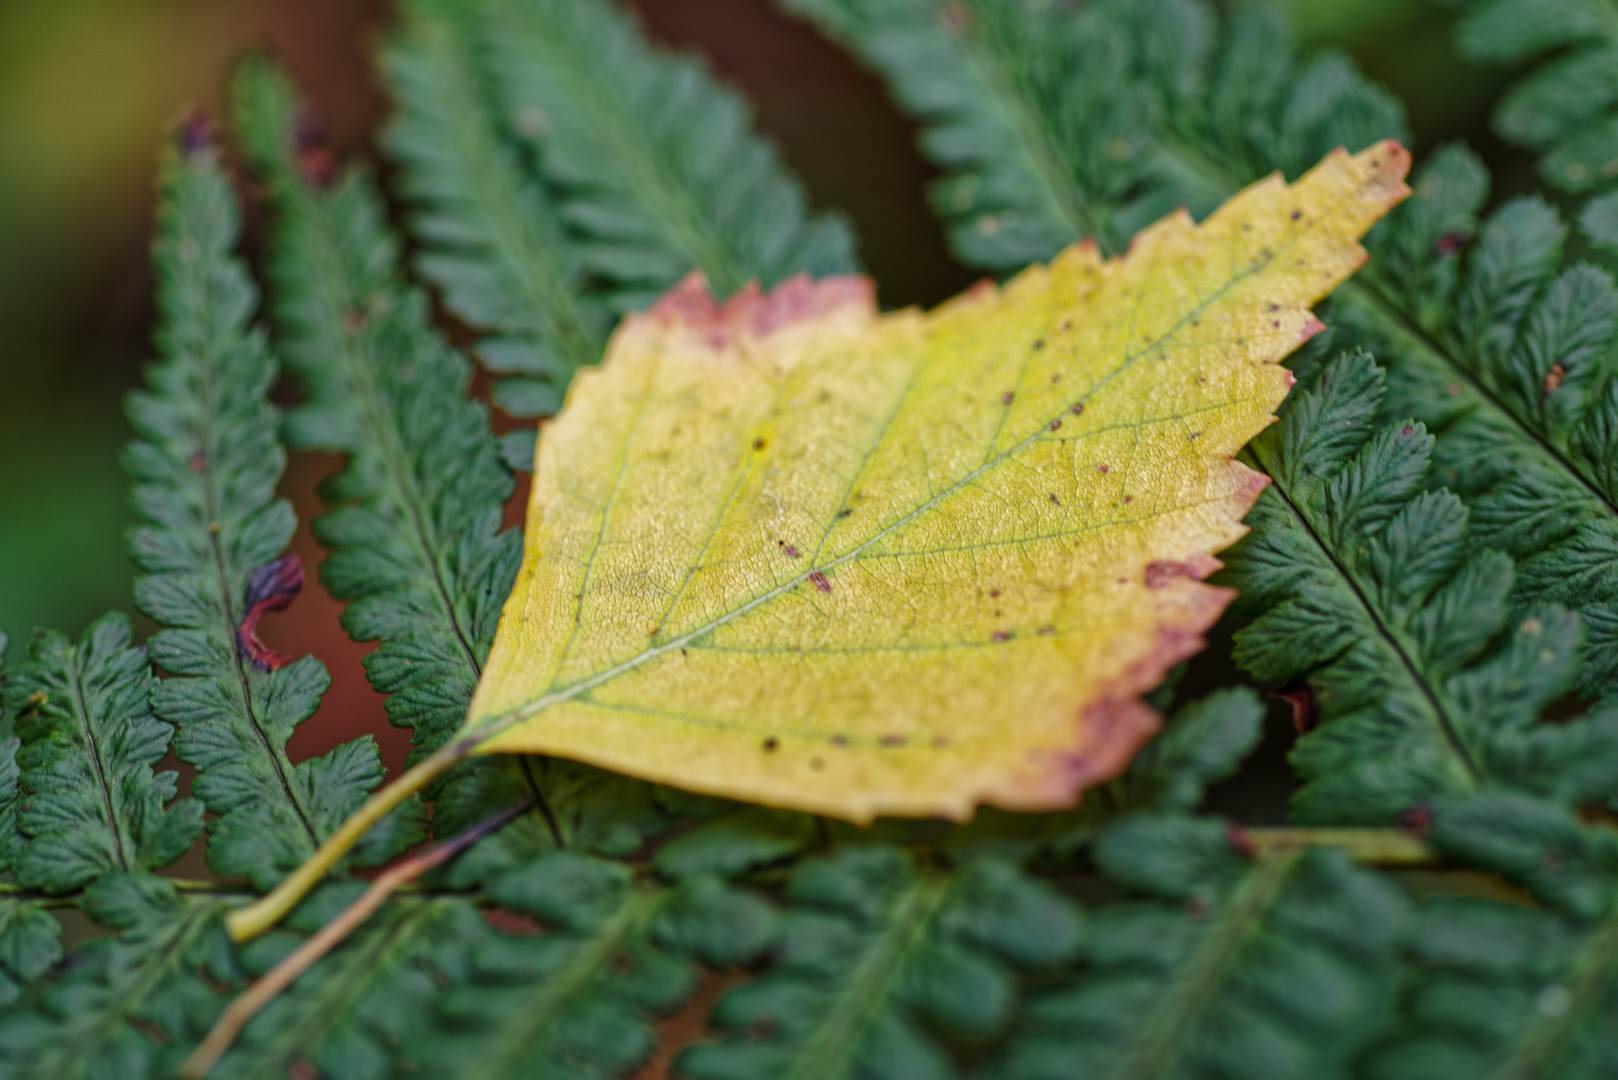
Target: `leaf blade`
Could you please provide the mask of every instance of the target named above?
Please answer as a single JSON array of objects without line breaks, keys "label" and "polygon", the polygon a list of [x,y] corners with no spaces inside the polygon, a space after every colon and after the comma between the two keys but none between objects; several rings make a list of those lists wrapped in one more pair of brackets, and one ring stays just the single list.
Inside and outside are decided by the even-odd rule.
[{"label": "leaf blade", "polygon": [[[1198,227],[1172,216],[1138,237],[1128,258],[1106,265],[1086,246],[1019,277],[1001,293],[979,289],[933,313],[877,317],[854,279],[794,284],[765,298],[749,291],[719,309],[693,282],[623,327],[602,368],[582,374],[539,449],[525,559],[464,731],[486,751],[549,752],[706,792],[865,820],[881,812],[966,817],[980,800],[1024,810],[1064,805],[1087,784],[1116,774],[1157,721],[1135,698],[1193,650],[1229,597],[1201,584],[1263,483],[1228,458],[1267,423],[1291,377],[1273,363],[1319,328],[1305,308],[1364,261],[1354,237],[1403,195],[1404,150],[1385,143],[1353,158],[1337,153],[1289,190],[1277,177],[1254,186]],[[1057,600],[1077,583],[1122,578],[1127,588]],[[1019,716],[1022,740],[1008,747],[997,718]],[[702,511],[682,515],[660,497],[671,490]],[[980,607],[962,619],[960,598],[977,595]]]}]

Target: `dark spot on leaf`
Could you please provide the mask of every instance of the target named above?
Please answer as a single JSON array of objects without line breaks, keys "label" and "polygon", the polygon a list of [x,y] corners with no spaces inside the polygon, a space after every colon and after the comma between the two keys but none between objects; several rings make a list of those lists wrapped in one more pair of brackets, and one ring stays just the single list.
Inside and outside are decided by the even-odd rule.
[{"label": "dark spot on leaf", "polygon": [[812,770],[818,771],[824,768],[824,760],[819,757],[811,757],[809,764]]},{"label": "dark spot on leaf", "polygon": [[881,746],[896,747],[905,745],[907,741],[906,737],[899,735],[889,734],[881,737],[880,742]]},{"label": "dark spot on leaf", "polygon": [[1109,472],[1109,466],[1106,464],[1100,464],[1098,467],[1099,472],[1104,475]]},{"label": "dark spot on leaf", "polygon": [[1036,352],[1043,349],[1045,345],[1045,341],[1042,337],[1034,341],[1032,347]]},{"label": "dark spot on leaf", "polygon": [[1444,255],[1450,255],[1458,252],[1466,245],[1466,237],[1464,233],[1452,232],[1440,236],[1435,243],[1435,248],[1438,253]]},{"label": "dark spot on leaf", "polygon": [[1005,631],[996,631],[991,636],[991,640],[997,643],[1005,642],[1011,640],[1013,636],[1012,633]]},{"label": "dark spot on leaf", "polygon": [[240,656],[262,671],[276,671],[291,662],[292,656],[268,648],[257,638],[257,626],[264,615],[285,610],[300,593],[304,580],[301,562],[296,555],[287,555],[257,568],[250,574],[244,590],[243,605],[244,615],[236,631],[236,645]]},{"label": "dark spot on leaf", "polygon": [[1301,210],[1294,209],[1290,215],[1290,219],[1295,221],[1300,219],[1302,215]]},{"label": "dark spot on leaf", "polygon": [[762,438],[756,438],[752,444],[752,449],[755,451],[760,451],[764,449],[766,445],[766,441]]},{"label": "dark spot on leaf", "polygon": [[1412,424],[1408,424],[1403,427],[1401,434],[1406,435],[1411,435],[1414,431],[1414,427]]},{"label": "dark spot on leaf", "polygon": [[763,749],[767,752],[775,752],[779,747],[779,742],[777,738],[773,737],[768,737],[762,742]]},{"label": "dark spot on leaf", "polygon": [[1060,419],[1052,421],[1049,425],[1049,430],[1054,431],[1060,429],[1062,422]]},{"label": "dark spot on leaf", "polygon": [[849,744],[846,737],[839,735],[834,735],[829,740],[831,745],[839,747],[845,747]]},{"label": "dark spot on leaf", "polygon": [[808,574],[808,580],[812,582],[819,591],[829,594],[832,590],[829,581],[821,571],[817,570]]},{"label": "dark spot on leaf", "polygon": [[1307,683],[1300,683],[1274,692],[1273,696],[1287,702],[1291,706],[1295,730],[1300,735],[1308,733],[1315,725],[1315,704],[1313,689]]},{"label": "dark spot on leaf", "polygon": [[1006,391],[1001,396],[1001,401],[1003,405],[1011,405],[1014,399],[1014,392]]},{"label": "dark spot on leaf", "polygon": [[1001,595],[1001,591],[997,589],[990,591],[989,596],[992,598],[997,598]]},{"label": "dark spot on leaf", "polygon": [[1172,560],[1157,560],[1148,564],[1144,573],[1144,581],[1147,587],[1156,589],[1164,587],[1172,578],[1192,576],[1189,566]]},{"label": "dark spot on leaf", "polygon": [[840,518],[845,518],[851,515],[852,511],[851,509],[846,508],[839,511],[838,516]]},{"label": "dark spot on leaf", "polygon": [[1075,403],[1070,409],[1071,413],[1076,416],[1082,414],[1084,410],[1084,404],[1082,403]]},{"label": "dark spot on leaf", "polygon": [[1060,505],[1060,501],[1058,497],[1054,492],[1048,495],[1050,502],[1054,505]]},{"label": "dark spot on leaf", "polygon": [[800,558],[800,552],[796,547],[790,544],[783,544],[782,549],[785,555],[790,558],[795,559]]},{"label": "dark spot on leaf", "polygon": [[1544,393],[1549,394],[1555,392],[1566,378],[1567,370],[1563,364],[1555,363],[1548,371],[1544,380]]},{"label": "dark spot on leaf", "polygon": [[1038,634],[1042,636],[1049,636],[1054,635],[1055,631],[1054,626],[1046,625],[1039,628]]}]

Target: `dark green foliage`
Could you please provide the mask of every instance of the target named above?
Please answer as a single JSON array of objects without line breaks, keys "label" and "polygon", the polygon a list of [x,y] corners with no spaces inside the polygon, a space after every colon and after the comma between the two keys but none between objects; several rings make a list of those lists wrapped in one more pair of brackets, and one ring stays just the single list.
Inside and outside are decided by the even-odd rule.
[{"label": "dark green foliage", "polygon": [[1618,842],[1610,828],[1581,827],[1561,809],[1515,796],[1486,796],[1442,807],[1435,819],[1434,840],[1459,859],[1497,871],[1529,889],[1548,909],[1476,898],[1436,900],[1423,912],[1412,950],[1417,976],[1406,998],[1403,1030],[1371,1058],[1368,1074],[1378,1080],[1439,1080],[1459,1076],[1490,1080],[1542,1077],[1595,1080],[1618,1071]]},{"label": "dark green foliage", "polygon": [[16,760],[20,770],[14,871],[20,884],[55,893],[75,889],[106,873],[135,871],[168,865],[187,850],[201,827],[202,805],[192,799],[176,800],[177,773],[152,771],[167,753],[173,728],[152,716],[148,701],[154,680],[145,649],[132,647],[128,618],[114,612],[91,624],[77,642],[53,631],[38,631],[30,652],[30,662],[4,676],[4,697],[21,741]]},{"label": "dark green foliage", "polygon": [[[223,1080],[282,1080],[299,1068],[315,1070],[315,1075],[352,1080],[378,1080],[391,1076],[394,1052],[400,1042],[418,1031],[437,991],[435,973],[461,971],[466,943],[489,933],[473,904],[464,899],[410,897],[394,899],[342,946],[265,1009],[245,1030],[239,1043],[211,1075]],[[327,888],[301,907],[285,928],[271,933],[241,950],[241,964],[253,976],[263,974],[303,939],[297,931],[313,931],[355,898],[361,886],[350,884]]]},{"label": "dark green foliage", "polygon": [[[520,536],[501,530],[501,507],[514,486],[489,430],[484,407],[466,398],[470,366],[432,329],[425,297],[399,278],[398,242],[386,226],[380,199],[367,175],[355,170],[332,178],[311,170],[310,126],[285,75],[262,61],[244,65],[235,87],[240,127],[248,155],[270,186],[279,221],[271,250],[271,268],[287,363],[305,387],[308,402],[288,416],[286,434],[292,445],[344,452],[349,464],[323,487],[325,496],[338,505],[316,521],[316,536],[333,551],[320,572],[332,594],[349,601],[342,622],[354,639],[382,641],[365,663],[373,686],[387,694],[390,721],[412,729],[416,756],[435,748],[461,723],[520,556]],[[405,840],[415,827],[401,822]]]},{"label": "dark green foliage", "polygon": [[485,366],[514,376],[497,382],[493,399],[505,412],[522,417],[554,414],[574,369],[598,360],[608,329],[608,315],[599,297],[585,291],[586,270],[578,247],[567,232],[557,200],[530,172],[487,105],[487,79],[474,57],[473,29],[444,3],[411,4],[407,26],[381,58],[399,112],[384,139],[390,155],[401,164],[401,189],[415,209],[410,228],[426,249],[417,260],[418,270],[440,290],[449,309],[469,324],[492,332],[477,347]]},{"label": "dark green foliage", "polygon": [[1604,272],[1583,265],[1556,272],[1565,230],[1552,209],[1537,197],[1511,200],[1480,224],[1478,213],[1487,193],[1488,177],[1473,156],[1457,147],[1440,150],[1416,175],[1414,196],[1371,234],[1372,264],[1332,305],[1339,341],[1366,345],[1390,371],[1385,423],[1414,417],[1439,436],[1434,475],[1472,507],[1472,546],[1493,548],[1519,560],[1511,601],[1517,615],[1536,604],[1555,603],[1580,611],[1587,639],[1578,690],[1590,697],[1618,685],[1618,455],[1618,384],[1613,383],[1613,344],[1618,338],[1618,291]]},{"label": "dark green foliage", "polygon": [[[62,956],[60,927],[37,899],[0,893],[0,1008],[10,1004],[21,994],[23,985],[41,975]],[[20,741],[13,736],[0,741],[0,873],[12,871],[22,847],[17,825],[20,773],[16,758]],[[3,667],[8,642],[4,634],[0,634],[0,671]],[[5,702],[0,697],[0,716]]]},{"label": "dark green foliage", "polygon": [[1573,803],[1602,798],[1618,787],[1618,711],[1556,726],[1536,724],[1541,709],[1565,692],[1576,669],[1578,624],[1565,610],[1544,607],[1518,619],[1507,604],[1512,582],[1511,560],[1469,542],[1467,509],[1446,490],[1425,490],[1434,439],[1416,422],[1374,427],[1385,395],[1382,373],[1366,354],[1354,352],[1328,365],[1313,387],[1290,400],[1282,423],[1255,440],[1250,451],[1274,480],[1247,518],[1254,532],[1227,555],[1230,580],[1242,590],[1239,610],[1257,619],[1237,634],[1236,661],[1262,682],[1281,685],[1308,680],[1320,726],[1298,741],[1291,760],[1305,783],[1293,800],[1296,817],[1309,822],[1388,824],[1426,799],[1504,785]]},{"label": "dark green foliage", "polygon": [[774,939],[776,921],[768,905],[752,894],[705,874],[669,884],[639,876],[623,864],[563,852],[546,856],[497,880],[491,895],[507,909],[536,919],[550,931],[541,935],[501,933],[471,922],[443,975],[453,983],[434,1002],[432,1029],[409,1042],[401,1055],[403,1075],[431,1077],[452,1075],[468,1080],[554,1076],[605,1078],[624,1076],[648,1058],[658,1043],[651,1019],[676,1009],[700,987],[696,961],[718,969],[756,958]]},{"label": "dark green foliage", "polygon": [[1396,953],[1409,919],[1409,903],[1394,886],[1332,852],[1285,853],[1255,860],[1243,852],[1240,832],[1220,821],[1137,816],[1105,832],[1095,853],[1100,866],[1114,881],[1153,898],[1102,908],[1092,916],[1079,969],[1029,1003],[1017,1038],[980,1075],[998,1080],[1057,1080],[1061,1078],[1238,1077],[1310,1080],[1349,1076],[1355,1054],[1390,1021],[1399,972]]},{"label": "dark green foliage", "polygon": [[821,275],[854,269],[853,234],[839,215],[810,215],[800,183],[785,172],[773,147],[750,132],[749,108],[738,96],[717,84],[699,59],[653,50],[627,16],[606,0],[481,0],[475,9],[490,61],[496,114],[507,119],[530,164],[557,193],[561,212],[597,290],[615,312],[642,308],[692,269],[702,270],[716,294],[727,295],[755,279],[767,287],[799,272]]},{"label": "dark green foliage", "polygon": [[117,871],[100,878],[83,894],[84,913],[117,934],[78,947],[69,963],[31,988],[22,1006],[0,1014],[0,1078],[7,1080],[129,1080],[167,1075],[210,1024],[219,1005],[209,984],[234,978],[237,966],[219,920],[224,905],[217,896],[180,894],[170,883],[146,874]]},{"label": "dark green foliage", "polygon": [[[285,749],[294,727],[312,716],[331,679],[313,657],[258,659],[243,634],[257,579],[272,575],[297,523],[289,503],[273,496],[286,459],[277,435],[279,417],[266,398],[278,372],[261,333],[249,325],[258,296],[245,267],[232,253],[240,232],[235,197],[212,148],[194,146],[173,152],[163,167],[158,238],[154,249],[160,319],[157,340],[162,359],[147,370],[147,389],[130,394],[126,408],[137,437],[123,455],[142,523],[129,533],[130,557],[145,574],[135,585],[139,607],[166,628],[149,645],[158,667],[171,674],[152,695],[155,713],[176,726],[176,755],[199,770],[192,788],[217,819],[210,827],[209,864],[220,874],[245,876],[265,889],[313,852],[383,777],[379,753],[369,735],[295,767]],[[408,834],[371,854],[374,859],[391,856]]]},{"label": "dark green foliage", "polygon": [[948,1047],[949,1041],[982,1044],[1007,1028],[1018,1006],[1017,970],[1049,969],[1069,959],[1078,948],[1082,925],[1078,909],[1055,890],[1001,861],[977,861],[954,870],[926,869],[897,847],[856,845],[801,863],[787,884],[779,954],[766,977],[724,996],[711,1017],[723,1040],[684,1050],[675,1069],[694,1080],[750,1080],[757,1077],[788,1078],[901,1077],[926,1080],[957,1075]]},{"label": "dark green foliage", "polygon": [[1402,109],[1386,92],[1364,80],[1345,57],[1331,52],[1306,61],[1298,58],[1285,23],[1268,7],[1240,7],[1224,18],[1202,0],[1100,0],[1080,7],[1033,0],[784,0],[787,7],[808,16],[882,72],[903,107],[924,121],[923,149],[947,174],[933,191],[935,208],[951,222],[951,244],[963,261],[1012,272],[1088,235],[1110,252],[1120,250],[1136,231],[1181,205],[1202,216],[1240,187],[1278,168],[1293,177],[1340,144],[1356,150],[1382,137],[1406,138]]},{"label": "dark green foliage", "polygon": [[1618,229],[1612,215],[1618,199],[1613,180],[1618,179],[1618,20],[1604,0],[1484,0],[1468,5],[1457,27],[1456,41],[1461,55],[1478,62],[1515,64],[1548,56],[1543,65],[1513,86],[1497,104],[1493,125],[1502,138],[1540,153],[1540,174],[1552,185],[1574,193],[1607,192],[1589,203],[1580,221],[1588,236],[1602,247],[1618,252]]},{"label": "dark green foliage", "polygon": [[1260,740],[1264,708],[1250,688],[1238,687],[1217,692],[1179,709],[1161,732],[1137,754],[1121,782],[1121,807],[1127,811],[1192,812],[1201,803],[1205,788],[1235,774],[1240,765]]}]

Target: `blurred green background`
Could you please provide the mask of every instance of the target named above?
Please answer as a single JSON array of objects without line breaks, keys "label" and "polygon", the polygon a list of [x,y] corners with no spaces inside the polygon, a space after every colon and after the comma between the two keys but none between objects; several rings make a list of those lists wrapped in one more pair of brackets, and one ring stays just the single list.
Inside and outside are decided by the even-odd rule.
[{"label": "blurred green background", "polygon": [[[11,636],[14,662],[36,624],[75,632],[104,609],[130,607],[131,571],[123,557],[122,534],[130,519],[117,454],[128,435],[120,403],[149,353],[151,279],[147,266],[152,156],[170,124],[192,106],[219,113],[222,84],[232,58],[248,47],[271,46],[285,56],[315,101],[337,150],[363,154],[388,110],[367,58],[388,27],[385,0],[0,0],[0,630]],[[701,50],[754,101],[762,128],[778,141],[820,206],[840,206],[852,214],[863,240],[863,256],[889,305],[937,302],[976,276],[951,261],[922,195],[932,172],[913,151],[913,129],[889,107],[878,83],[808,29],[776,13],[767,0],[636,0],[655,37]],[[1448,9],[1417,0],[1287,0],[1305,43],[1342,47],[1409,104],[1417,151],[1464,137],[1497,169],[1496,198],[1532,184],[1530,163],[1502,147],[1487,131],[1487,112],[1507,74],[1468,67],[1452,55]],[[319,654],[335,676],[332,706],[344,723],[300,736],[299,752],[317,751],[357,730],[382,730],[379,704],[365,686],[358,662],[366,650],[347,641],[336,624],[337,606],[315,587],[265,633],[271,643]],[[320,458],[295,460],[285,488],[304,517],[314,510],[313,484],[334,463]],[[305,529],[296,543],[311,569],[319,556]],[[390,766],[403,756],[403,740],[383,740]],[[256,244],[257,222],[249,218],[249,249]]]}]

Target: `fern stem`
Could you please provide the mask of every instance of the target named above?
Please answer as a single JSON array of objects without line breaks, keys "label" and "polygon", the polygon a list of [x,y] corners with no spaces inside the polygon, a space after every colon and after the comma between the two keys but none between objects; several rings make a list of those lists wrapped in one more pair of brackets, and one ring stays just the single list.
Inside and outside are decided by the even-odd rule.
[{"label": "fern stem", "polygon": [[[379,875],[362,895],[249,987],[227,1007],[203,1041],[182,1064],[177,1074],[184,1080],[200,1080],[212,1069],[250,1019],[378,910],[395,890],[448,860],[528,810],[533,803],[526,800],[505,809],[445,841],[403,861]],[[367,809],[432,761],[431,757],[374,796],[349,823],[361,818]],[[393,806],[418,789],[419,785],[393,800]],[[227,915],[227,927],[239,942],[237,935]]]},{"label": "fern stem", "polygon": [[1270,858],[1309,848],[1331,848],[1341,851],[1356,863],[1389,866],[1416,865],[1435,865],[1441,861],[1437,852],[1421,838],[1407,831],[1387,829],[1261,827],[1240,830],[1240,837],[1259,859]]},{"label": "fern stem", "polygon": [[[375,791],[311,856],[260,900],[227,913],[225,921],[227,931],[234,942],[242,943],[264,933],[291,911],[373,826],[439,776],[464,759],[486,736],[478,735],[455,738],[390,783]],[[389,892],[408,879],[402,878],[389,885]],[[393,871],[376,879],[379,884]],[[457,843],[460,836],[444,843]]]}]

